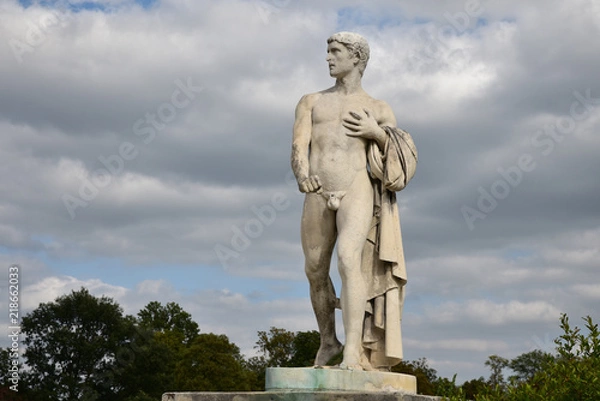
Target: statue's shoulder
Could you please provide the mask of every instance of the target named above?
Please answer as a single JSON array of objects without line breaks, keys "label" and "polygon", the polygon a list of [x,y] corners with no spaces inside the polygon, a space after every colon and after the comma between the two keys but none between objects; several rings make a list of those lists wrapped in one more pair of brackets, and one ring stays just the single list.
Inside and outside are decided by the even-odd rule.
[{"label": "statue's shoulder", "polygon": [[308,110],[306,111],[312,110],[314,106],[323,96],[326,92],[326,90],[322,91],[303,95],[298,103],[298,104],[297,108],[303,110]]},{"label": "statue's shoulder", "polygon": [[373,105],[379,110],[382,111],[392,110],[389,104],[386,101],[378,99],[372,98],[371,97]]},{"label": "statue's shoulder", "polygon": [[394,114],[390,106],[386,101],[372,98],[372,106],[375,111],[376,115],[380,117],[378,118],[388,119],[394,115]]},{"label": "statue's shoulder", "polygon": [[318,92],[306,94],[301,98],[299,103],[313,104],[317,102],[321,97],[328,92],[328,90],[324,90]]},{"label": "statue's shoulder", "polygon": [[363,100],[367,106],[375,110],[380,111],[384,110],[391,109],[389,105],[386,101],[374,98],[369,94],[365,92],[363,94]]}]

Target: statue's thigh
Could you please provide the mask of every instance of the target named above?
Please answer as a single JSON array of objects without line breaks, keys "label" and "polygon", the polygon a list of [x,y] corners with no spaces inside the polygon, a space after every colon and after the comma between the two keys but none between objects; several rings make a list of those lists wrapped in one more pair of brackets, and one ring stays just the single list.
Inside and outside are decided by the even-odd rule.
[{"label": "statue's thigh", "polygon": [[302,244],[306,257],[320,258],[323,253],[330,254],[334,247],[337,235],[336,220],[336,213],[326,207],[326,200],[320,195],[315,193],[311,193],[306,195],[301,223],[301,236]]},{"label": "statue's thigh", "polygon": [[348,191],[341,203],[337,215],[338,241],[338,253],[362,251],[362,249],[371,225],[373,213],[373,197],[372,188],[370,185],[358,191]]}]

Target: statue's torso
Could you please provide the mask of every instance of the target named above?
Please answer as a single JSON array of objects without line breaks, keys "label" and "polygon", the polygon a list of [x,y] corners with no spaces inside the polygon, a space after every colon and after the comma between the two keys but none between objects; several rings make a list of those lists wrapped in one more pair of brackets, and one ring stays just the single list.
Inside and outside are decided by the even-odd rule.
[{"label": "statue's torso", "polygon": [[346,135],[348,131],[342,124],[342,119],[348,117],[349,111],[362,112],[364,108],[374,113],[376,107],[375,100],[366,94],[356,95],[341,95],[337,93],[330,93],[324,92],[315,103],[312,110],[312,125],[310,155],[310,174],[318,175],[325,191],[336,191],[348,189],[358,174],[367,174],[367,161],[366,152],[368,141],[364,139]]}]

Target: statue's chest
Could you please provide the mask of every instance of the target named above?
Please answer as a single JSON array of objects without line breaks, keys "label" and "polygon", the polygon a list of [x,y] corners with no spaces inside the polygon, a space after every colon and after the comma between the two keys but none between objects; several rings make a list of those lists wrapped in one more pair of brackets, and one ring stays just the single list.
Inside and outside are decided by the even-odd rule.
[{"label": "statue's chest", "polygon": [[362,110],[368,106],[366,104],[358,99],[347,99],[331,98],[320,102],[315,105],[312,116],[313,120],[313,124],[332,123],[341,124],[343,118],[348,118],[350,110],[356,113],[362,113]]}]

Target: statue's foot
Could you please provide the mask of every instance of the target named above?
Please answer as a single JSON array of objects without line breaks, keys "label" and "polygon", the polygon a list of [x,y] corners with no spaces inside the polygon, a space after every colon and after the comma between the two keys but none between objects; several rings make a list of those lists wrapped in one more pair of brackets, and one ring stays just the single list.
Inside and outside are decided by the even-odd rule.
[{"label": "statue's foot", "polygon": [[342,370],[361,371],[363,371],[364,370],[362,366],[359,364],[348,364],[344,362],[342,362],[341,364],[340,362],[339,368]]},{"label": "statue's foot", "polygon": [[326,366],[329,361],[343,350],[343,347],[340,342],[336,340],[336,342],[332,345],[321,345],[316,356],[314,366]]},{"label": "statue's foot", "polygon": [[349,357],[344,359],[339,365],[340,369],[344,370],[363,371],[373,371],[374,369],[370,362],[364,353],[361,353],[359,358],[353,358]]}]

